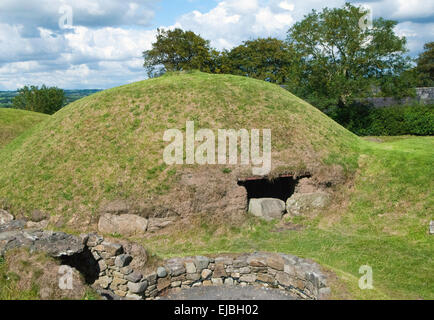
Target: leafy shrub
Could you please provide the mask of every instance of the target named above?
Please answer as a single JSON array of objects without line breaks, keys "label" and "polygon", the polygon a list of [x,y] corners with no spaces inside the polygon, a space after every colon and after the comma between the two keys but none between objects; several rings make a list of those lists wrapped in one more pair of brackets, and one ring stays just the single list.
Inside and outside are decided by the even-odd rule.
[{"label": "leafy shrub", "polygon": [[355,104],[344,108],[337,108],[329,110],[328,114],[336,121],[351,131],[358,135],[365,136],[370,135],[374,136],[419,135],[434,135],[434,105],[390,106],[392,107],[376,108],[360,104]]}]

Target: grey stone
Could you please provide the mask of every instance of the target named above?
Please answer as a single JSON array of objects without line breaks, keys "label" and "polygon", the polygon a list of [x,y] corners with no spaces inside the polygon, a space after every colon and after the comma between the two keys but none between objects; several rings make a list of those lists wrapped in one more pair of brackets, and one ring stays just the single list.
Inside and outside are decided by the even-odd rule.
[{"label": "grey stone", "polygon": [[287,212],[292,216],[299,216],[309,212],[315,209],[320,209],[326,207],[330,203],[331,199],[330,195],[324,192],[317,192],[313,193],[298,193],[294,194],[287,200],[286,207]]},{"label": "grey stone", "polygon": [[127,266],[128,267],[124,267],[120,269],[120,273],[122,273],[124,275],[128,275],[133,272],[133,269],[131,267]]},{"label": "grey stone", "polygon": [[87,244],[88,238],[89,240],[89,235],[87,234],[80,234],[80,236],[79,236],[82,241],[82,244],[86,246]]},{"label": "grey stone", "polygon": [[102,243],[104,239],[104,238],[94,233],[90,234],[89,234],[87,242],[87,246],[90,247],[94,247]]},{"label": "grey stone", "polygon": [[186,272],[189,274],[192,274],[196,272],[196,267],[194,263],[192,262],[186,262],[185,265]]},{"label": "grey stone", "polygon": [[243,282],[251,283],[255,282],[257,278],[256,275],[252,274],[245,274],[247,275],[243,275],[240,277],[240,281]]},{"label": "grey stone", "polygon": [[135,283],[139,282],[142,278],[143,277],[141,273],[135,271],[125,276],[125,279],[129,281],[130,282]]},{"label": "grey stone", "polygon": [[172,264],[174,265],[169,265],[168,267],[171,273],[171,275],[175,277],[185,273],[186,272],[185,267],[181,264]]},{"label": "grey stone", "polygon": [[93,251],[92,250],[92,255],[95,260],[98,261],[102,258],[101,257],[98,253],[99,252]]},{"label": "grey stone", "polygon": [[5,210],[1,209],[0,210],[0,225],[2,225],[10,222],[14,220],[14,216]]},{"label": "grey stone", "polygon": [[122,268],[123,267],[127,266],[132,261],[132,257],[130,255],[124,254],[120,254],[122,255],[117,256],[115,260],[115,266]]},{"label": "grey stone", "polygon": [[23,220],[13,220],[9,222],[2,225],[1,223],[0,226],[0,233],[11,231],[23,230],[25,228],[26,224],[27,223]]},{"label": "grey stone", "polygon": [[430,223],[430,234],[433,235],[434,233],[434,221],[433,219]]},{"label": "grey stone", "polygon": [[285,202],[279,199],[269,198],[262,198],[256,199],[252,198],[249,203],[249,212],[258,217],[268,220],[281,219],[285,211]]},{"label": "grey stone", "polygon": [[146,276],[146,280],[147,280],[149,285],[152,285],[156,283],[157,279],[157,273],[154,273],[150,274]]},{"label": "grey stone", "polygon": [[100,244],[103,246],[103,250],[111,256],[116,256],[123,253],[124,251],[122,245],[118,244],[116,244],[104,241]]},{"label": "grey stone", "polygon": [[136,294],[142,294],[146,289],[148,285],[147,281],[145,279],[145,281],[137,283],[132,282],[128,282],[128,288],[131,293]]},{"label": "grey stone", "polygon": [[104,260],[99,260],[98,263],[99,268],[100,272],[105,272],[103,271],[107,270],[107,265]]},{"label": "grey stone", "polygon": [[243,267],[241,268],[240,269],[240,273],[242,274],[246,274],[250,273],[250,267]]},{"label": "grey stone", "polygon": [[31,229],[44,229],[48,226],[49,222],[49,220],[43,220],[38,222],[28,221],[26,224],[26,228]]},{"label": "grey stone", "polygon": [[195,258],[195,263],[197,271],[200,272],[204,269],[208,268],[208,266],[210,262],[209,258],[202,256],[198,256],[196,257]]},{"label": "grey stone", "polygon": [[100,286],[101,288],[106,289],[109,287],[113,279],[107,276],[102,276],[104,277],[101,277],[94,283]]},{"label": "grey stone", "polygon": [[98,224],[98,230],[103,233],[108,234],[112,234],[116,233],[127,236],[138,236],[142,235],[146,232],[148,225],[148,220],[142,217],[135,215],[128,214],[118,215],[120,216],[107,213],[100,217]]},{"label": "grey stone", "polygon": [[202,270],[201,274],[201,278],[204,280],[208,278],[212,273],[212,271],[208,269],[203,269],[205,270]]},{"label": "grey stone", "polygon": [[237,268],[247,267],[248,265],[246,258],[247,257],[240,258],[242,257],[239,257],[233,261],[233,265],[236,269]]},{"label": "grey stone", "polygon": [[218,286],[223,285],[223,280],[220,278],[212,278],[211,280],[213,285],[214,285]]},{"label": "grey stone", "polygon": [[167,272],[165,268],[163,267],[158,267],[157,270],[157,274],[159,278],[163,278],[167,276]]},{"label": "grey stone", "polygon": [[194,281],[198,281],[201,277],[201,275],[196,273],[192,274],[187,274],[187,277],[185,277],[189,280]]}]

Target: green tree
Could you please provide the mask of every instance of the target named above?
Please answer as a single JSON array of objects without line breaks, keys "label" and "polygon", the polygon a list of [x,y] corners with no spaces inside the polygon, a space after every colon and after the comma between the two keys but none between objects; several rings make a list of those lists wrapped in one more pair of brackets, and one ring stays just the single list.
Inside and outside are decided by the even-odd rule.
[{"label": "green tree", "polygon": [[63,90],[56,87],[47,87],[43,84],[41,88],[37,86],[26,86],[18,90],[18,95],[14,97],[12,101],[14,108],[49,114],[52,114],[56,112],[61,109],[64,105],[66,101],[65,94]]},{"label": "green tree", "polygon": [[431,87],[434,86],[434,42],[429,42],[424,45],[425,52],[421,53],[417,60],[417,65],[416,70],[418,78],[418,85],[421,86]]},{"label": "green tree", "polygon": [[206,72],[215,72],[214,60],[218,55],[215,51],[211,49],[209,41],[204,39],[198,35],[191,31],[184,31],[178,28],[174,30],[157,30],[157,41],[152,44],[152,49],[143,52],[144,62],[144,66],[147,70],[150,77],[158,76],[167,71],[182,71],[195,69]]},{"label": "green tree", "polygon": [[293,48],[283,41],[273,38],[260,38],[255,40],[243,42],[243,44],[225,53],[224,61],[221,70],[225,73],[230,73],[263,80],[278,84],[286,84],[289,82],[296,82],[298,73],[296,69],[298,65],[296,58],[297,54]]},{"label": "green tree", "polygon": [[[402,73],[410,68],[410,58],[406,57],[406,39],[398,36],[394,33],[395,21],[387,20],[381,18],[373,20],[372,27],[364,27],[363,23],[370,12],[362,8],[347,3],[341,8],[325,9],[321,12],[313,11],[302,20],[289,29],[287,41],[302,56],[301,67],[300,95],[309,100],[320,108],[325,109],[331,106],[344,106],[352,103],[355,99],[370,96],[378,89],[388,91],[393,87],[394,93],[409,89],[409,83],[405,81],[398,81]],[[394,82],[394,86],[389,85]]]}]

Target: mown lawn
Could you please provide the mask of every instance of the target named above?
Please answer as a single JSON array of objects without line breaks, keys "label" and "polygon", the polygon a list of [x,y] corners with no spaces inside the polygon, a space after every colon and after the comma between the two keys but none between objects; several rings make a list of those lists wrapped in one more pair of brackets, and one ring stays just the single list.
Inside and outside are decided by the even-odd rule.
[{"label": "mown lawn", "polygon": [[[303,230],[275,232],[275,223],[262,222],[252,218],[243,226],[227,226],[223,228],[213,225],[198,222],[195,230],[187,232],[182,230],[169,236],[158,236],[142,241],[155,255],[165,258],[174,256],[228,252],[242,252],[259,250],[292,253],[304,257],[313,259],[336,273],[338,280],[331,282],[335,298],[368,299],[434,299],[434,264],[432,259],[434,252],[434,236],[430,236],[428,232],[429,221],[433,218],[434,137],[401,137],[403,138],[386,139],[384,143],[364,142],[358,170],[353,186],[347,187],[340,191],[350,202],[338,210],[334,208],[313,219],[294,219],[290,222],[303,226]],[[363,265],[369,265],[373,268],[374,290],[362,290],[358,287],[359,269]]]}]

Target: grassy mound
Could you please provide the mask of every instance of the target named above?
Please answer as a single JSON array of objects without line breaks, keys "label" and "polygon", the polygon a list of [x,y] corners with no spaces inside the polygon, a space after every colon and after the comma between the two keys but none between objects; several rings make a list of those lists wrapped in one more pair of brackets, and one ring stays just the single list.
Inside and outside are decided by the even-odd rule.
[{"label": "grassy mound", "polygon": [[4,147],[7,144],[26,130],[40,122],[48,118],[49,116],[44,114],[21,110],[14,109],[0,108],[0,148]]},{"label": "grassy mound", "polygon": [[[334,299],[434,299],[433,253],[434,249],[433,235],[428,232],[430,220],[434,220],[434,168],[432,160],[434,155],[434,137],[405,137],[386,137],[376,138],[382,143],[366,142],[362,144],[359,167],[350,188],[346,185],[342,187],[339,193],[342,199],[316,217],[290,217],[280,222],[270,222],[258,221],[251,217],[248,222],[241,226],[233,225],[217,225],[198,220],[193,229],[188,232],[181,230],[140,240],[149,250],[164,258],[226,252],[246,252],[259,251],[288,252],[303,257],[312,259],[335,272],[339,280],[331,283]],[[372,266],[374,286],[374,290],[361,290],[358,285],[361,275],[358,268],[363,265]]]},{"label": "grassy mound", "polygon": [[[172,74],[107,90],[74,102],[53,115],[49,120],[35,127],[2,150],[0,157],[0,198],[6,199],[15,209],[22,209],[26,212],[33,209],[40,209],[52,214],[82,213],[88,215],[95,213],[102,201],[118,199],[151,199],[154,203],[159,196],[175,194],[176,181],[187,166],[167,166],[163,160],[163,151],[167,143],[162,140],[165,130],[173,128],[185,130],[186,120],[194,120],[196,129],[209,128],[216,132],[220,129],[272,129],[272,174],[308,171],[319,176],[339,172],[344,174],[356,168],[360,139],[333,121],[315,108],[276,85],[241,77],[225,75],[215,75],[193,72],[194,73]],[[235,178],[246,172],[245,168],[234,166],[230,169]],[[218,172],[223,176],[229,171],[220,166]],[[191,165],[190,170],[202,170],[203,166]]]}]

